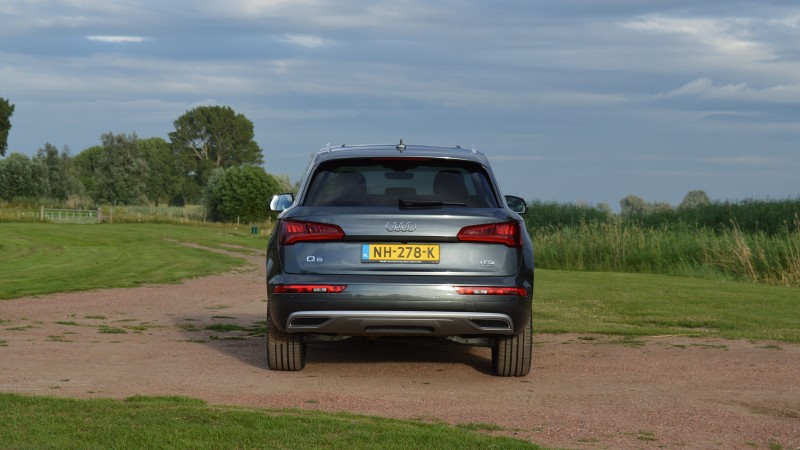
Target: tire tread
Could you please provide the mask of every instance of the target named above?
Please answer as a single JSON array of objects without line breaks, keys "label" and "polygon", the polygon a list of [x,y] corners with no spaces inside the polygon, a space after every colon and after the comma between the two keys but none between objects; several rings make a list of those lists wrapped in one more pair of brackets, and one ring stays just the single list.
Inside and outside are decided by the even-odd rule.
[{"label": "tire tread", "polygon": [[510,336],[502,336],[498,337],[496,342],[492,349],[492,361],[494,374],[498,376],[513,377],[519,377],[527,375],[530,371],[532,359],[532,331],[530,317],[527,322],[523,324],[522,331],[516,335]]},{"label": "tire tread", "polygon": [[271,317],[268,315],[267,326],[267,352],[268,366],[271,370],[288,371],[298,371],[304,368],[306,360],[306,346],[303,340],[302,335],[282,332],[275,325]]}]

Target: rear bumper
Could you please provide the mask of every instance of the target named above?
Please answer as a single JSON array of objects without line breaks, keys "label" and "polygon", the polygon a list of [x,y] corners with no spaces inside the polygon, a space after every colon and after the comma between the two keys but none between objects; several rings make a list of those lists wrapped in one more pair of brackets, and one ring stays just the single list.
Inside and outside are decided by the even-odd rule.
[{"label": "rear bumper", "polygon": [[303,311],[290,314],[285,324],[286,332],[323,333],[356,336],[379,335],[424,335],[451,336],[488,334],[495,335],[513,335],[515,330],[512,319],[507,314],[493,313],[467,312],[394,311]]},{"label": "rear bumper", "polygon": [[[421,276],[347,276],[289,275],[280,273],[268,278],[268,311],[273,324],[282,331],[292,333],[329,334],[340,336],[371,335],[406,335],[413,334],[435,336],[514,335],[530,320],[532,301],[532,271],[528,271],[531,280],[521,276],[511,277],[467,277],[451,276],[443,277]],[[528,292],[527,296],[495,295],[461,295],[452,287],[461,285],[468,286],[524,286]],[[272,293],[273,286],[280,284],[332,284],[348,285],[342,293]]]}]

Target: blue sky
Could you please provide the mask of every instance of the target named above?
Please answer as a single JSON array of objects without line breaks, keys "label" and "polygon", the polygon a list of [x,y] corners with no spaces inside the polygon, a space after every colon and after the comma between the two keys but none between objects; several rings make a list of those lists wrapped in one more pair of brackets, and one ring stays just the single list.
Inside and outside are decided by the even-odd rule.
[{"label": "blue sky", "polygon": [[647,200],[678,204],[689,190],[704,189],[715,200],[800,197],[800,2],[784,1],[653,0],[500,0],[491,2],[460,0],[325,1],[311,0],[0,0],[0,95],[16,105],[7,151],[32,155],[46,143],[69,147],[73,154],[98,143],[102,132],[136,133],[141,137],[164,137],[174,129],[173,120],[198,105],[226,105],[252,119],[267,171],[299,179],[311,153],[328,143],[395,143],[475,146],[489,157],[506,193],[544,201],[607,203],[616,209],[622,197],[632,193]]}]

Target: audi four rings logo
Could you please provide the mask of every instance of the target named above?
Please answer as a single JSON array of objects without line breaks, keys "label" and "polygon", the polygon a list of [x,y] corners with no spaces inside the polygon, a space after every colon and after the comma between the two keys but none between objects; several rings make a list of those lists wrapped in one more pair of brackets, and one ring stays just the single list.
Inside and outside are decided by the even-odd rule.
[{"label": "audi four rings logo", "polygon": [[387,222],[385,227],[387,231],[392,232],[412,232],[416,230],[416,224],[413,222]]}]

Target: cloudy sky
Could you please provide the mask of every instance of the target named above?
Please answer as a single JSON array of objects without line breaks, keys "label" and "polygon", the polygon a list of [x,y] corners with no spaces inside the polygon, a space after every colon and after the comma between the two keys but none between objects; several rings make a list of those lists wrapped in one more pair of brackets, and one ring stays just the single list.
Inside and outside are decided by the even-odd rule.
[{"label": "cloudy sky", "polygon": [[0,0],[0,95],[16,105],[7,151],[32,155],[47,142],[79,152],[98,143],[102,132],[136,133],[141,137],[164,137],[174,129],[173,120],[198,105],[226,105],[252,119],[267,171],[299,179],[311,153],[328,143],[396,143],[475,146],[489,156],[506,193],[544,201],[607,203],[616,209],[622,197],[632,193],[648,200],[678,204],[689,190],[704,189],[715,200],[800,197],[800,5],[799,1],[675,0],[499,0],[490,2],[463,0],[320,1],[315,0]]}]

